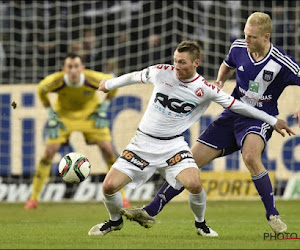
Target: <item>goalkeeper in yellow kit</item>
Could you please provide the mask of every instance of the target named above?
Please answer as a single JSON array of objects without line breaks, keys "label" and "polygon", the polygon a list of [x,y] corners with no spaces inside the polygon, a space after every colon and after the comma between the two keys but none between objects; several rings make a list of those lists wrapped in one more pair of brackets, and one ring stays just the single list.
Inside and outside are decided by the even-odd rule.
[{"label": "goalkeeper in yellow kit", "polygon": [[[85,69],[81,57],[75,54],[68,54],[65,59],[62,71],[51,74],[41,81],[38,86],[38,95],[44,107],[48,109],[49,117],[46,127],[46,132],[47,138],[45,151],[40,160],[33,178],[33,189],[30,198],[25,204],[24,209],[33,209],[37,208],[40,194],[45,183],[50,174],[51,164],[53,157],[62,145],[68,142],[70,136],[73,131],[81,131],[87,143],[98,145],[106,161],[108,168],[115,162],[116,158],[111,141],[111,137],[108,120],[106,118],[106,112],[109,106],[111,99],[116,95],[116,91],[111,91],[106,95],[105,100],[101,103],[96,93],[99,83],[103,79],[112,79],[112,75]],[[51,92],[57,93],[57,98],[52,109],[48,94]],[[130,207],[130,203],[126,198],[123,190],[123,207]]]}]

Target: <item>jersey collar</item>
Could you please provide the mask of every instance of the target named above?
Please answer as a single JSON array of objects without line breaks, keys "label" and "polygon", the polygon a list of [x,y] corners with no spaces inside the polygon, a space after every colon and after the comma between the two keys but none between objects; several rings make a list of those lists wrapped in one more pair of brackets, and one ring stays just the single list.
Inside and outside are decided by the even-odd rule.
[{"label": "jersey collar", "polygon": [[268,61],[269,56],[270,56],[273,49],[273,45],[272,42],[269,50],[266,56],[261,60],[257,62],[254,60],[251,54],[251,53],[248,52],[248,55],[251,61],[254,65],[258,65],[264,63],[267,59]]},{"label": "jersey collar", "polygon": [[197,72],[195,75],[195,76],[189,79],[185,79],[183,80],[177,79],[183,83],[185,83],[185,84],[193,82],[197,80],[200,76]]},{"label": "jersey collar", "polygon": [[64,76],[64,80],[67,86],[76,88],[80,87],[84,84],[85,78],[84,74],[82,72],[80,76],[80,81],[78,83],[74,84],[73,84],[69,81],[68,76],[66,73]]}]

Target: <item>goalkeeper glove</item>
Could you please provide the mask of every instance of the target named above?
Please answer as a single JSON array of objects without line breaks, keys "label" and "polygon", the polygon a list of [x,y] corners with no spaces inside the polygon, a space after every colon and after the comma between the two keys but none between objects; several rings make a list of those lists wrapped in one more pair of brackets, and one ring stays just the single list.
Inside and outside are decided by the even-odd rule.
[{"label": "goalkeeper glove", "polygon": [[46,125],[46,132],[47,138],[55,139],[59,137],[59,128],[66,130],[66,129],[65,125],[61,122],[59,116],[50,108],[48,113],[49,117],[49,118]]},{"label": "goalkeeper glove", "polygon": [[109,106],[110,102],[111,101],[105,100],[101,103],[101,104],[97,106],[96,110],[88,117],[89,121],[91,119],[95,119],[95,127],[98,128],[102,128],[107,127],[109,126],[109,122],[107,119],[107,110]]}]

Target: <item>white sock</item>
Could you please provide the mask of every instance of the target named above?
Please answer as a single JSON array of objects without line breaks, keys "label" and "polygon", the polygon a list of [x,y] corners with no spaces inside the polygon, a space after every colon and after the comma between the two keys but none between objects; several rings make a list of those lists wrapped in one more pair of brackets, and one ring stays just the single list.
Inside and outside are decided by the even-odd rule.
[{"label": "white sock", "polygon": [[121,217],[120,213],[120,209],[122,208],[123,203],[122,196],[120,191],[117,192],[111,195],[105,194],[104,195],[104,203],[108,212],[109,212],[110,216],[110,220],[115,221],[119,220]]},{"label": "white sock", "polygon": [[189,193],[189,201],[190,207],[194,214],[195,220],[195,221],[199,222],[203,222],[204,220],[206,205],[206,193],[203,187],[201,193],[197,194],[195,194]]}]

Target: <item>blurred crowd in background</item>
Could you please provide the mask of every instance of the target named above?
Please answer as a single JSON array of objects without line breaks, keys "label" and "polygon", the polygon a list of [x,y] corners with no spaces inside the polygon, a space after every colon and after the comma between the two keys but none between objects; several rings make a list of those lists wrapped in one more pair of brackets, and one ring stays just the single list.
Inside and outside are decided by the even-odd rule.
[{"label": "blurred crowd in background", "polygon": [[203,48],[202,64],[199,68],[199,73],[203,74],[207,79],[215,79],[220,64],[226,55],[232,42],[237,38],[243,38],[243,30],[246,19],[251,12],[258,11],[263,11],[269,14],[273,20],[273,27],[272,42],[282,48],[299,62],[300,1],[144,1],[140,0],[122,1],[74,1],[0,0],[0,84],[37,83],[47,75],[61,69],[63,59],[68,52],[75,52],[82,56],[87,68],[105,72],[113,72],[117,75],[140,69],[158,63],[172,63],[172,53],[178,42],[188,39],[198,41]]}]

